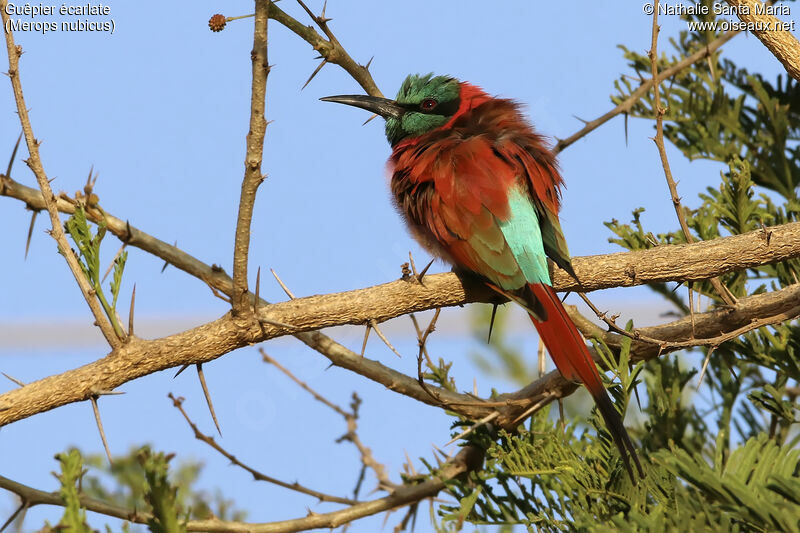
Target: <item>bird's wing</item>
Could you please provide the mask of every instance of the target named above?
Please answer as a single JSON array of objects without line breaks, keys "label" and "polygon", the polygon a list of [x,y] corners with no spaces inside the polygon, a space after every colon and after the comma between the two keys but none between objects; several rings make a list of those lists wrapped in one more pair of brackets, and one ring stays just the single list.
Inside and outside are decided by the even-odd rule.
[{"label": "bird's wing", "polygon": [[542,236],[544,251],[558,266],[570,274],[573,278],[577,279],[576,275],[573,269],[569,252],[567,246],[566,240],[563,234],[557,214],[550,211],[547,207],[543,206],[540,210],[540,225]]},{"label": "bird's wing", "polygon": [[563,181],[558,171],[552,153],[543,149],[540,136],[517,138],[515,142],[505,141],[500,151],[516,161],[519,172],[526,178],[533,203],[538,213],[544,251],[557,265],[575,277],[566,241],[561,228],[558,215],[560,204],[560,187]]},{"label": "bird's wing", "polygon": [[425,226],[441,245],[459,265],[483,276],[499,288],[506,291],[522,290],[530,283],[551,283],[546,258],[543,228],[552,228],[550,221],[542,226],[543,219],[529,190],[524,166],[515,157],[505,157],[497,152],[495,143],[483,136],[474,136],[464,139],[442,139],[410,153],[407,160],[401,157],[396,163],[395,171],[401,168],[405,179],[412,183],[432,182],[434,192],[425,198],[426,206],[415,206],[414,211],[420,219],[412,222]]}]

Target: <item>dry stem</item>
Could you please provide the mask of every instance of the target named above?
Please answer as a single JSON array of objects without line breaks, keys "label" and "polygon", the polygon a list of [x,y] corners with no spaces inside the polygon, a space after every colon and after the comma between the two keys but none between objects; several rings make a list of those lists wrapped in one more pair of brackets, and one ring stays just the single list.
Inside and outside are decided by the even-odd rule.
[{"label": "dry stem", "polygon": [[683,59],[659,74],[657,78],[647,79],[627,98],[610,111],[593,120],[586,122],[582,128],[565,139],[558,140],[552,151],[557,154],[604,123],[621,114],[628,113],[639,100],[652,88],[654,80],[660,82],[676,74],[685,68],[699,61],[708,57],[719,48],[740,32],[737,30],[733,30],[724,34],[693,54]]},{"label": "dry stem", "polygon": [[236,456],[229,452],[216,442],[212,436],[205,434],[199,430],[198,426],[194,423],[183,408],[183,398],[177,398],[170,393],[168,396],[172,401],[174,406],[181,414],[194,433],[195,438],[208,445],[227,459],[233,464],[241,468],[251,474],[256,481],[262,481],[277,485],[316,498],[320,501],[327,502],[339,503],[347,505],[353,505],[359,503],[358,501],[327,494],[305,487],[297,482],[290,483],[268,476],[240,461]]},{"label": "dry stem", "polygon": [[250,310],[247,279],[251,224],[257,189],[264,179],[262,172],[263,148],[267,124],[265,117],[266,83],[269,72],[267,56],[267,23],[270,4],[270,0],[256,0],[253,48],[251,52],[252,68],[250,126],[246,142],[247,147],[235,237],[233,260],[233,293],[231,297],[234,314],[240,315]]},{"label": "dry stem", "polygon": [[[656,135],[654,140],[658,150],[674,208],[684,236],[688,243],[695,242],[688,226],[677,190],[677,186],[672,175],[664,144],[663,129],[663,117],[665,110],[660,105],[660,80],[653,85],[654,99],[654,111],[656,115]],[[651,49],[648,54],[651,62],[652,80],[658,80],[658,65],[657,44],[659,29],[657,22],[659,5],[658,0],[656,0],[653,16]],[[718,278],[710,278],[710,282],[722,300],[729,305],[735,304],[735,299]]]},{"label": "dry stem", "polygon": [[[13,32],[4,30],[9,62],[8,76],[11,82],[17,110],[29,153],[27,164],[35,176],[40,188],[44,207],[48,212],[52,226],[50,234],[56,241],[59,251],[65,259],[81,291],[95,318],[95,322],[111,347],[116,348],[121,345],[125,334],[121,331],[116,331],[102,309],[89,282],[85,276],[78,261],[68,242],[61,223],[55,197],[43,167],[39,153],[39,141],[34,136],[22,88],[19,69],[19,59],[22,54],[22,46],[15,45]],[[0,17],[4,28],[8,28],[10,16],[6,11],[7,4],[6,0],[0,0]]]}]

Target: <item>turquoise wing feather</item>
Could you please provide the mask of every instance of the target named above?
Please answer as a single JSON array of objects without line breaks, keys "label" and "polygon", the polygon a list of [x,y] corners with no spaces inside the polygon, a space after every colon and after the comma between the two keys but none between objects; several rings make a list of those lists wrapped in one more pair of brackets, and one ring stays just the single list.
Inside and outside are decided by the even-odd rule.
[{"label": "turquoise wing feather", "polygon": [[500,228],[514,256],[528,283],[543,283],[551,286],[550,278],[538,213],[530,197],[524,189],[520,186],[512,188],[509,192],[508,198],[510,215],[507,220],[500,222]]}]

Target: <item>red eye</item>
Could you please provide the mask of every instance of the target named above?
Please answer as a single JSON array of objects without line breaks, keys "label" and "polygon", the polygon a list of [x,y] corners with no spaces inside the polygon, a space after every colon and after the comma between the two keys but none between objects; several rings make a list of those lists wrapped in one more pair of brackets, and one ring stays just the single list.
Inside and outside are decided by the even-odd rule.
[{"label": "red eye", "polygon": [[420,107],[423,110],[431,110],[435,108],[436,107],[438,103],[435,99],[430,98],[426,98],[428,99],[425,99],[421,102]]}]

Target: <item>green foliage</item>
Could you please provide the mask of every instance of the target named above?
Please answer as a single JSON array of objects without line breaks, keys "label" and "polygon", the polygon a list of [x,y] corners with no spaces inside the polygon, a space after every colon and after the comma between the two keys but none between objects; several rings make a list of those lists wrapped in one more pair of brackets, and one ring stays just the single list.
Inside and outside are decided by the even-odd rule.
[{"label": "green foliage", "polygon": [[[150,509],[146,496],[149,485],[144,468],[140,459],[140,450],[132,450],[128,455],[115,457],[113,464],[109,465],[104,455],[94,455],[86,457],[86,463],[94,469],[84,477],[83,487],[86,495],[103,501],[112,502],[128,509]],[[207,519],[215,516],[224,520],[244,520],[246,516],[244,512],[236,509],[233,501],[224,498],[220,491],[210,494],[195,487],[203,468],[201,463],[190,461],[184,461],[170,467],[169,477],[171,485],[177,488],[175,508],[184,509],[189,519]]]},{"label": "green foliage", "polygon": [[[480,441],[487,449],[486,469],[449,488],[457,503],[440,509],[441,528],[458,529],[462,523],[520,525],[531,531],[800,531],[800,444],[798,394],[800,379],[800,328],[796,320],[757,329],[715,347],[663,356],[628,370],[629,340],[614,354],[603,344],[594,345],[613,371],[616,384],[608,388],[617,405],[625,409],[638,381],[641,407],[626,423],[637,444],[648,477],[633,487],[620,465],[619,456],[596,413],[589,418],[590,430],[575,422],[555,422],[544,411],[516,434],[484,435]],[[759,231],[769,243],[769,226],[800,220],[800,83],[779,75],[775,81],[738,67],[719,50],[661,83],[666,138],[689,160],[701,159],[719,163],[719,181],[708,186],[695,202],[684,198],[683,213],[695,241]],[[800,263],[796,259],[728,274],[720,279],[737,298],[794,285],[800,278]],[[649,231],[644,208],[633,210],[631,223],[607,222],[612,242],[629,251],[687,242],[680,229],[658,234]],[[502,338],[505,329],[496,327],[491,347],[499,357],[481,356],[482,365],[500,374],[528,369],[521,355]],[[671,40],[673,56],[661,53],[658,70],[663,71],[719,36],[715,32],[683,33]],[[634,75],[619,78],[612,101],[619,103],[628,97],[650,71],[650,58],[622,47]],[[675,306],[675,315],[690,314],[686,287],[651,284],[651,288]],[[655,122],[652,91],[631,108],[630,116]],[[707,281],[689,285],[709,308],[723,303]],[[698,371],[706,356],[709,362],[702,383],[698,383]],[[476,315],[482,332],[488,319],[484,312]],[[713,19],[712,15],[691,18]]]},{"label": "green foliage", "polygon": [[179,518],[180,509],[177,503],[177,487],[173,487],[167,479],[168,469],[168,464],[172,456],[167,456],[162,452],[152,453],[149,448],[143,448],[138,454],[137,458],[144,470],[145,478],[144,490],[145,498],[152,510],[154,516],[147,522],[152,533],[182,533],[186,531],[185,526]]},{"label": "green foliage", "polygon": [[764,434],[751,439],[731,453],[727,461],[722,460],[723,454],[719,448],[725,440],[721,434],[717,442],[717,453],[713,466],[698,454],[691,455],[685,450],[675,447],[663,450],[653,456],[653,461],[664,465],[667,471],[686,482],[675,488],[696,516],[706,515],[706,527],[735,524],[744,531],[800,531],[800,508],[797,501],[800,493],[795,491],[798,482],[800,451],[793,446],[781,446]]},{"label": "green foliage", "polygon": [[113,275],[110,287],[112,298],[110,305],[102,288],[102,276],[100,262],[100,247],[107,230],[103,220],[97,225],[97,234],[93,236],[83,205],[78,203],[73,214],[65,223],[65,229],[78,248],[78,253],[74,252],[77,258],[84,275],[90,284],[119,338],[125,338],[124,333],[117,317],[116,306],[121,286],[122,277],[127,257],[127,251],[122,251],[113,261]]},{"label": "green foliage", "polygon": [[[172,456],[145,447],[114,459],[110,466],[104,455],[94,455],[83,458],[77,448],[56,456],[61,466],[61,474],[56,476],[60,484],[59,493],[64,500],[65,510],[63,517],[56,528],[46,525],[44,531],[63,530],[73,532],[94,532],[87,523],[85,509],[81,508],[79,498],[83,497],[101,501],[128,509],[151,513],[154,517],[148,524],[148,529],[153,532],[168,533],[185,531],[184,521],[188,519],[205,519],[216,517],[222,520],[243,521],[247,515],[242,511],[236,510],[232,501],[224,499],[219,491],[213,496],[194,487],[202,470],[202,465],[194,462],[184,462],[170,470],[169,465]],[[105,526],[106,531],[131,531],[129,523],[124,523],[120,526]],[[143,526],[133,526],[137,530]]]},{"label": "green foliage", "polygon": [[[565,423],[549,419],[549,408],[531,420],[529,427],[512,434],[501,431],[497,436],[484,427],[468,437],[469,442],[487,449],[487,458],[483,469],[470,475],[468,482],[451,484],[450,490],[460,505],[440,507],[442,530],[455,530],[464,522],[499,525],[521,524],[544,531],[570,530],[577,523],[588,525],[606,521],[634,507],[642,507],[654,499],[666,502],[668,497],[654,481],[668,475],[667,471],[655,469],[646,463],[647,478],[635,487],[627,474],[611,437],[606,430],[601,416],[595,412],[590,419],[594,431],[584,431],[576,421]],[[618,409],[624,410],[643,368],[642,364],[630,365],[630,339],[624,341],[616,357],[606,345],[597,342],[596,348],[613,370],[617,384],[607,387]]]},{"label": "green foliage", "polygon": [[73,449],[66,453],[57,455],[56,458],[59,462],[61,467],[61,474],[56,476],[60,484],[59,493],[64,503],[64,514],[57,527],[73,533],[88,533],[92,531],[86,522],[86,511],[80,507],[80,483],[84,473],[81,453]]}]

